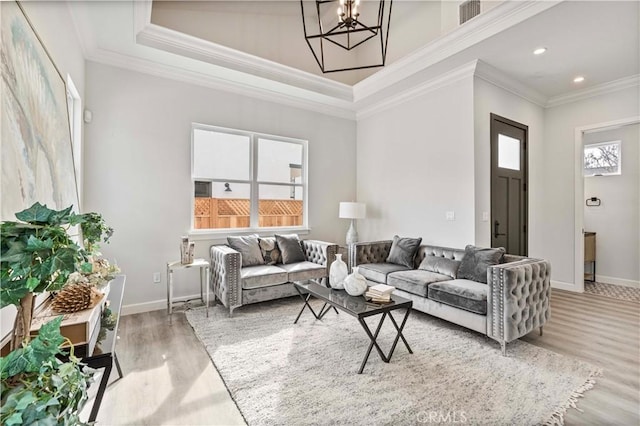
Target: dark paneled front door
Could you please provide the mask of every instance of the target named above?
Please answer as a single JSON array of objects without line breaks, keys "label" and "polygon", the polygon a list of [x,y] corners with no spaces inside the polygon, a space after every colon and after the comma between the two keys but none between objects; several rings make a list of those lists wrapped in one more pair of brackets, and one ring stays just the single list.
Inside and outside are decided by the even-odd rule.
[{"label": "dark paneled front door", "polygon": [[528,199],[527,192],[527,149],[528,127],[491,113],[491,247],[504,247],[507,253],[526,256],[528,247],[527,238]]}]

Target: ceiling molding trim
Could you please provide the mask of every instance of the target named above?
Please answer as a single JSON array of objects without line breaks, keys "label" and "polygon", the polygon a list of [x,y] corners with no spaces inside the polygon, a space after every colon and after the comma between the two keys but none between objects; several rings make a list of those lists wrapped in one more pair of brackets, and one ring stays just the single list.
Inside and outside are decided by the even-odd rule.
[{"label": "ceiling molding trim", "polygon": [[582,100],[593,97],[598,96],[625,89],[640,86],[640,74],[636,74],[616,80],[605,83],[581,90],[563,95],[553,97],[548,100],[545,107],[549,108]]},{"label": "ceiling molding trim", "polygon": [[151,0],[139,0],[133,2],[133,19],[134,25],[133,32],[134,42],[137,35],[145,29],[151,22],[151,18],[153,1]]},{"label": "ceiling molding trim", "polygon": [[91,61],[120,68],[205,87],[212,89],[302,109],[349,120],[355,120],[356,116],[352,102],[340,100],[328,97],[322,100],[313,100],[305,99],[301,96],[290,95],[267,89],[248,85],[244,83],[232,81],[199,72],[184,69],[152,61],[101,49],[95,49],[85,58]]},{"label": "ceiling molding trim", "polygon": [[546,106],[548,99],[546,96],[508,75],[502,71],[478,59],[478,64],[475,71],[475,76],[487,82],[505,90],[534,104],[544,108]]},{"label": "ceiling molding trim", "polygon": [[342,100],[353,101],[353,92],[352,87],[346,84],[333,81],[317,75],[236,50],[208,41],[153,24],[149,24],[136,35],[136,43],[212,64],[240,72],[247,73],[303,89],[334,97]]},{"label": "ceiling molding trim", "polygon": [[410,55],[396,61],[353,86],[355,102],[365,99],[383,89],[392,85],[461,51],[559,4],[562,1],[541,1],[530,0],[516,2],[506,1],[483,13],[454,30],[436,39]]},{"label": "ceiling molding trim", "polygon": [[405,103],[413,99],[439,89],[473,76],[477,66],[478,61],[474,60],[437,77],[426,81],[414,87],[383,99],[373,104],[358,108],[356,114],[357,120],[363,119],[378,113]]}]

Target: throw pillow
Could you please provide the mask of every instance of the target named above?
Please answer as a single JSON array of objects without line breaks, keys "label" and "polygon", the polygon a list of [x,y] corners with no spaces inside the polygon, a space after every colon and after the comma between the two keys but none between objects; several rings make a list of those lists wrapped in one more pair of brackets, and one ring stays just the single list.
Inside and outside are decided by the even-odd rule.
[{"label": "throw pillow", "polygon": [[471,245],[465,246],[465,254],[461,262],[457,276],[458,279],[467,279],[487,284],[487,267],[499,264],[505,252],[505,248],[482,248]]},{"label": "throw pillow", "polygon": [[286,235],[280,235],[276,234],[275,236],[277,244],[282,256],[282,264],[288,264],[305,261],[306,259],[305,255],[302,249],[298,235],[294,234]]},{"label": "throw pillow", "polygon": [[449,276],[455,279],[457,276],[458,271],[461,261],[437,256],[426,256],[421,263],[418,268],[418,269],[432,272]]},{"label": "throw pillow", "polygon": [[264,263],[268,265],[274,265],[281,262],[281,254],[276,241],[276,237],[269,237],[265,238],[259,238],[259,243],[263,258],[264,258]]},{"label": "throw pillow", "polygon": [[423,238],[402,238],[396,235],[394,237],[390,252],[386,260],[387,263],[392,263],[406,266],[413,269],[413,260]]},{"label": "throw pillow", "polygon": [[264,260],[260,248],[257,235],[250,235],[246,236],[231,236],[227,237],[228,246],[241,253],[242,263],[242,267],[260,265],[264,264]]}]

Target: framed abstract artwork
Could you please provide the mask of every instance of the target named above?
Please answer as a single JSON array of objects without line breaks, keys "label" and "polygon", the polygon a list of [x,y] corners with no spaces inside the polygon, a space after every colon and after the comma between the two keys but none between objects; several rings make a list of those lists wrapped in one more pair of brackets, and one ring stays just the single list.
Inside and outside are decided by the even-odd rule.
[{"label": "framed abstract artwork", "polygon": [[78,197],[68,112],[65,81],[53,61],[19,3],[2,1],[1,5],[1,88],[2,99],[0,156],[1,178],[0,183],[1,197],[0,220],[15,220],[14,213],[29,207],[37,201],[55,209],[61,209],[73,205],[76,212],[78,207]]}]

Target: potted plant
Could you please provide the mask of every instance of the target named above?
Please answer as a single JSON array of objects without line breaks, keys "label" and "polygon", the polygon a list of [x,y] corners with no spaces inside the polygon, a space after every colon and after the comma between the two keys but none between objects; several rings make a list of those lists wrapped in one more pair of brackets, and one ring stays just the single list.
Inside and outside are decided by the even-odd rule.
[{"label": "potted plant", "polygon": [[[33,316],[35,295],[47,291],[51,292],[61,290],[68,281],[70,275],[82,268],[89,273],[93,273],[93,259],[100,241],[108,241],[113,231],[97,213],[79,214],[72,213],[72,207],[57,211],[37,202],[29,208],[16,214],[17,222],[9,221],[0,223],[0,278],[0,309],[12,304],[18,308],[11,340],[11,351],[8,356],[0,359],[0,370],[2,382],[2,424],[42,423],[47,424],[78,424],[77,414],[86,400],[86,388],[91,378],[91,371],[81,367],[73,353],[72,345],[68,363],[59,360],[60,346],[66,339],[60,335],[61,317],[44,325],[40,330],[38,336],[31,341],[29,333]],[[69,229],[78,225],[84,233],[85,248],[80,247],[69,235]]]}]

